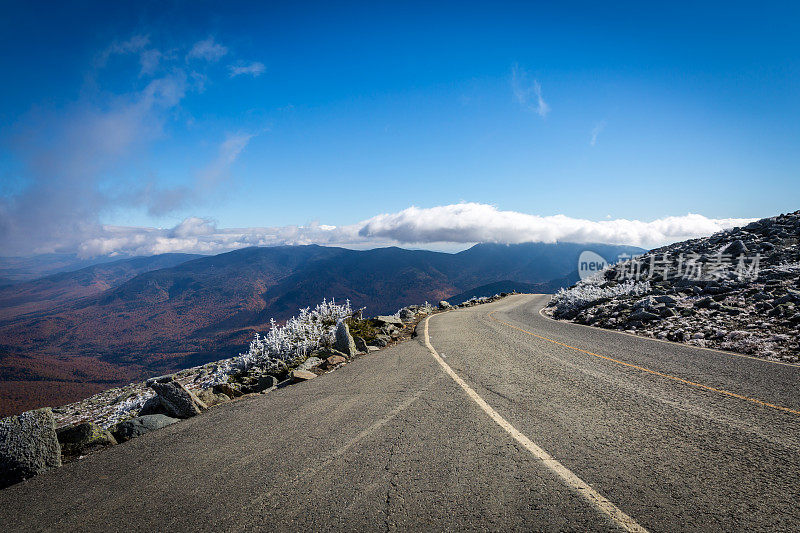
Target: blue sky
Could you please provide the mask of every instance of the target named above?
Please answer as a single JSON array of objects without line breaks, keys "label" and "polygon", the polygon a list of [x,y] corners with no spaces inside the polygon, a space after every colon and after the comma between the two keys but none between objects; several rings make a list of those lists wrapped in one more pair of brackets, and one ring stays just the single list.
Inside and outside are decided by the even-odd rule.
[{"label": "blue sky", "polygon": [[[355,245],[457,243],[581,238],[652,245],[733,225],[736,221],[796,210],[800,191],[800,10],[794,3],[664,3],[508,3],[285,5],[192,2],[76,3],[41,6],[8,3],[0,27],[0,68],[8,74],[0,87],[0,237],[8,253],[82,250],[86,253],[150,253],[173,250],[215,251],[247,244],[314,242]],[[228,228],[261,228],[256,238],[250,230],[229,235]],[[562,229],[578,223],[580,232]],[[128,227],[161,228],[142,232]],[[705,219],[685,219],[690,212]]]}]

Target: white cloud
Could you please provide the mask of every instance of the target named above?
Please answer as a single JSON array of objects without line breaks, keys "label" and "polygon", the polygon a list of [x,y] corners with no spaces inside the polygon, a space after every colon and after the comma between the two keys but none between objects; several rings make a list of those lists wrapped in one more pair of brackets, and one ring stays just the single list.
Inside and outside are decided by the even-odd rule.
[{"label": "white cloud", "polygon": [[0,248],[7,254],[43,253],[72,248],[87,235],[94,233],[101,212],[120,200],[113,197],[114,183],[107,178],[118,168],[128,163],[135,152],[164,135],[163,127],[170,113],[185,95],[185,77],[177,73],[152,80],[140,91],[117,95],[109,101],[80,101],[58,112],[31,112],[21,120],[15,133],[14,155],[20,163],[26,182],[25,188],[10,196],[0,196]]},{"label": "white cloud", "polygon": [[624,219],[595,221],[573,218],[562,215],[542,216],[510,211],[501,211],[490,205],[475,203],[464,203],[424,209],[411,207],[397,213],[377,216],[364,222],[358,233],[364,237],[390,238],[402,243],[427,242],[494,242],[505,243],[569,241],[635,245],[649,247],[714,233],[720,230],[747,223],[751,219],[711,219],[695,214],[660,219],[648,222]]},{"label": "white cloud", "polygon": [[246,228],[219,228],[210,220],[191,216],[173,228],[166,229],[152,228],[104,226],[98,235],[81,243],[78,249],[79,254],[85,257],[89,257],[113,254],[146,255],[174,252],[213,254],[251,246],[300,245],[312,244],[356,246],[367,241],[358,236],[356,227],[339,228],[315,223],[303,226],[264,227]]},{"label": "white cloud", "polygon": [[573,218],[562,215],[540,216],[511,211],[502,211],[490,205],[475,203],[463,203],[423,209],[411,207],[396,213],[379,215],[353,225],[337,226],[314,223],[304,226],[249,228],[218,228],[211,220],[193,217],[170,229],[144,228],[104,227],[98,235],[80,244],[79,251],[84,256],[106,255],[112,253],[143,255],[171,252],[217,253],[249,246],[320,244],[362,248],[391,245],[452,249],[454,244],[467,245],[478,242],[515,243],[530,242],[583,242],[636,245],[650,248],[677,241],[709,235],[718,231],[746,224],[755,219],[712,219],[696,214],[668,217],[651,221],[621,219],[597,221]]},{"label": "white cloud", "polygon": [[218,61],[228,53],[228,49],[224,46],[218,43],[216,43],[213,37],[209,37],[206,39],[195,43],[187,55],[187,59],[201,59],[210,62],[214,62]]},{"label": "white cloud", "polygon": [[599,135],[605,129],[606,123],[605,121],[601,121],[592,129],[590,141],[590,146],[595,146]]},{"label": "white cloud", "polygon": [[150,49],[143,51],[140,55],[141,75],[151,75],[155,73],[160,63],[163,54],[158,49]]},{"label": "white cloud", "polygon": [[[177,53],[164,54],[152,45],[148,35],[136,35],[127,40],[114,42],[98,53],[87,71],[79,99],[60,108],[36,105],[9,129],[10,150],[8,154],[18,171],[20,186],[0,195],[0,250],[5,255],[72,251],[90,239],[106,234],[99,222],[101,214],[120,208],[144,208],[152,215],[163,215],[209,196],[222,181],[230,177],[230,165],[234,163],[253,135],[241,132],[228,135],[221,143],[216,155],[184,185],[175,185],[182,176],[173,176],[171,185],[159,181],[157,170],[142,169],[150,177],[127,175],[124,169],[137,168],[148,161],[148,151],[154,142],[167,137],[170,125],[180,114],[180,106],[188,93],[201,91],[206,79],[205,64],[186,65]],[[132,70],[130,62],[122,62],[114,72],[114,88],[128,76],[129,88],[113,92],[103,84],[111,58],[122,55],[138,55],[140,71]],[[227,49],[210,38],[192,45],[189,56],[215,62],[227,53]],[[137,232],[143,240],[153,232]]]},{"label": "white cloud", "polygon": [[233,165],[254,135],[248,133],[238,132],[234,134],[228,134],[223,142],[219,145],[217,157],[204,169],[199,173],[198,185],[205,189],[209,189],[215,186],[228,177],[231,165]]},{"label": "white cloud", "polygon": [[526,71],[522,69],[515,63],[512,67],[512,74],[511,85],[513,94],[516,101],[524,107],[536,113],[543,118],[549,113],[550,109],[549,105],[543,100],[541,85],[537,80],[530,80]]},{"label": "white cloud", "polygon": [[99,54],[95,57],[95,67],[100,68],[105,67],[112,56],[121,55],[138,54],[141,69],[140,76],[154,74],[160,64],[163,54],[157,49],[150,46],[151,43],[149,35],[136,35],[125,41],[115,41]]},{"label": "white cloud", "polygon": [[266,69],[264,64],[260,62],[252,62],[248,64],[241,63],[229,66],[230,77],[232,78],[241,75],[249,75],[255,77],[257,77],[264,73]]},{"label": "white cloud", "polygon": [[167,187],[162,186],[154,179],[149,180],[137,189],[127,195],[133,204],[146,206],[149,215],[162,216],[186,207],[192,203],[217,192],[222,184],[231,177],[230,168],[236,161],[249,142],[256,135],[240,132],[228,134],[218,147],[216,156],[211,159],[194,177],[190,184]]}]

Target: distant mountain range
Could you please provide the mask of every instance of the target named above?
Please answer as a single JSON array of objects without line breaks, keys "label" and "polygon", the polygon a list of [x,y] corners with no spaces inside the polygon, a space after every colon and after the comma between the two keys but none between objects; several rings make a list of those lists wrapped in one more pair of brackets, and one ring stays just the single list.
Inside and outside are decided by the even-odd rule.
[{"label": "distant mountain range", "polygon": [[6,257],[0,256],[0,286],[36,279],[58,273],[73,271],[98,264],[114,262],[125,259],[130,259],[130,256],[115,257],[105,256],[93,258],[81,258],[77,254],[59,253],[52,253],[48,254],[42,254],[26,257]]},{"label": "distant mountain range", "polygon": [[349,299],[355,308],[365,307],[368,315],[391,313],[405,305],[456,297],[455,302],[490,291],[519,290],[549,292],[577,280],[577,260],[582,250],[590,249],[612,262],[622,253],[642,253],[640,248],[604,245],[526,243],[517,245],[479,244],[456,254],[393,248],[384,248],[362,251],[313,245],[242,249],[214,256],[168,254],[103,263],[0,288],[0,415],[43,404],[59,404],[122,383],[237,354],[246,346],[255,331],[265,331],[271,318],[281,321],[295,314],[299,308],[316,304],[324,298]]}]

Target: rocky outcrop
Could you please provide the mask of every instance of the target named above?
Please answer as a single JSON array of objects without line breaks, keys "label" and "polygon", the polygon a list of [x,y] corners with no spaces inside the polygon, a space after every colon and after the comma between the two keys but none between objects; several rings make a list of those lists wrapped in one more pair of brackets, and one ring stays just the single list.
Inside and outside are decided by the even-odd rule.
[{"label": "rocky outcrop", "polygon": [[109,431],[98,426],[90,422],[86,422],[75,426],[70,426],[58,429],[57,434],[58,441],[61,446],[62,457],[74,458],[109,446],[116,445],[117,441]]},{"label": "rocky outcrop", "polygon": [[174,380],[173,376],[166,376],[152,379],[148,381],[148,385],[155,391],[159,401],[164,408],[167,414],[175,418],[188,418],[199,414],[209,407],[182,384]]},{"label": "rocky outcrop", "polygon": [[176,423],[179,419],[160,414],[150,415],[136,417],[119,423],[111,428],[111,433],[116,440],[120,443],[127,441],[140,436],[148,432],[160,429],[169,425]]},{"label": "rocky outcrop", "polygon": [[51,408],[44,408],[26,412],[0,420],[0,489],[36,475],[52,468],[61,466],[61,450],[57,439],[53,414]]},{"label": "rocky outcrop", "polygon": [[686,241],[653,250],[642,256],[616,265],[605,271],[601,278],[585,280],[554,297],[547,310],[554,317],[594,326],[628,331],[647,336],[789,362],[800,360],[800,218],[800,211],[761,220],[704,238]]}]

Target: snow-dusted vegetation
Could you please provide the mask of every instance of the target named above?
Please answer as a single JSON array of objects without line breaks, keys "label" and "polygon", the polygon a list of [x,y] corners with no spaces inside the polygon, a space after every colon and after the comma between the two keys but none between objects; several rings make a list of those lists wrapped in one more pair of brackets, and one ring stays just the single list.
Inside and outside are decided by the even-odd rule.
[{"label": "snow-dusted vegetation", "polygon": [[595,275],[582,281],[568,289],[561,289],[555,294],[550,303],[553,308],[555,317],[569,316],[596,302],[621,296],[636,296],[645,294],[650,291],[650,283],[646,281],[640,281],[628,280],[621,283],[605,280],[605,270]]},{"label": "snow-dusted vegetation", "polygon": [[353,312],[349,300],[343,305],[336,304],[334,300],[324,300],[313,309],[309,308],[301,309],[298,315],[289,319],[284,325],[280,326],[271,319],[271,326],[267,334],[262,336],[257,333],[248,350],[236,357],[218,363],[215,371],[210,374],[203,385],[210,386],[227,381],[230,375],[245,371],[256,366],[262,367],[266,372],[276,372],[300,362],[306,358],[311,351],[333,343],[337,323],[351,316]]},{"label": "snow-dusted vegetation", "polygon": [[156,395],[150,390],[145,390],[138,394],[129,397],[113,405],[110,413],[104,417],[100,427],[106,428],[110,427],[118,422],[129,418],[140,410],[149,399]]}]

